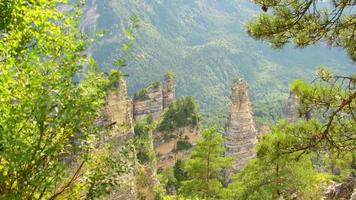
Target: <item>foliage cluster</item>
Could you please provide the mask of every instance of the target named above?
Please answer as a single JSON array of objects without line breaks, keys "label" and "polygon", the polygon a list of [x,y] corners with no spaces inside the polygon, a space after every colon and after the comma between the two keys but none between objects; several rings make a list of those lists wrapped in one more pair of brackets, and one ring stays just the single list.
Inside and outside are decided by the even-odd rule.
[{"label": "foliage cluster", "polygon": [[[116,68],[106,75],[98,70],[95,60],[86,56],[83,52],[87,49],[90,39],[80,33],[77,26],[81,15],[81,4],[73,4],[70,10],[66,11],[58,10],[67,0],[51,0],[47,1],[31,0],[12,0],[0,2],[0,106],[0,198],[9,199],[55,199],[76,187],[78,179],[91,170],[88,163],[96,151],[99,135],[106,131],[103,127],[97,125],[96,120],[100,117],[102,106],[104,106],[107,89],[111,88],[111,84],[117,81],[121,74]],[[102,161],[113,168],[103,171],[103,176],[112,175],[111,170],[121,173],[121,163],[114,155],[112,159],[103,157]],[[94,189],[102,186],[101,181],[94,181],[93,176],[89,176],[87,183],[78,182],[79,186],[88,184],[100,197],[102,191],[107,191],[107,187],[98,190]],[[131,27],[125,30],[132,33],[137,24],[133,23]],[[91,196],[96,196],[88,191],[81,191]],[[135,38],[131,38],[127,41],[132,42]]]},{"label": "foliage cluster", "polygon": [[193,146],[189,141],[183,140],[178,140],[177,142],[176,149],[174,150],[178,151],[185,150],[192,148]]},{"label": "foliage cluster", "polygon": [[348,11],[353,9],[356,6],[352,0],[343,0],[333,1],[330,6],[326,6],[314,0],[298,0],[291,2],[286,1],[260,0],[253,1],[263,7],[261,8],[266,11],[271,10],[271,12],[260,14],[257,19],[249,22],[247,26],[249,34],[255,38],[262,39],[269,41],[274,47],[279,48],[289,42],[294,42],[292,43],[299,47],[304,47],[320,41],[327,41],[328,44],[334,46],[339,46],[347,50],[350,57],[356,62],[356,53],[355,49],[356,43],[355,29],[356,21],[355,15]]},{"label": "foliage cluster", "polygon": [[148,119],[138,122],[136,122],[134,127],[135,137],[135,143],[137,155],[138,162],[143,165],[153,163],[155,160],[155,153],[153,150],[152,141],[152,136],[153,124],[149,122],[149,118],[146,118]]},{"label": "foliage cluster", "polygon": [[159,197],[159,188],[157,184],[156,175],[156,158],[154,149],[153,144],[153,138],[152,133],[155,127],[155,122],[150,114],[146,119],[136,122],[134,127],[135,135],[135,145],[137,154],[136,155],[137,159],[136,174],[136,186],[138,198],[141,199],[153,200]]},{"label": "foliage cluster", "polygon": [[278,125],[274,126],[271,132],[263,136],[261,141],[257,144],[257,158],[249,162],[240,173],[236,174],[233,178],[233,182],[229,186],[227,199],[280,199],[288,199],[293,196],[297,196],[302,199],[319,198],[322,193],[318,190],[322,182],[328,180],[329,176],[325,174],[319,173],[312,163],[313,158],[315,154],[306,155],[297,160],[293,154],[283,154],[283,150],[282,143],[292,142],[289,138],[288,132],[285,132],[286,122],[280,122]]},{"label": "foliage cluster", "polygon": [[176,81],[176,76],[174,72],[173,71],[169,71],[165,73],[165,80],[170,80],[174,82]]},{"label": "foliage cluster", "polygon": [[165,112],[162,120],[158,126],[158,130],[159,130],[163,132],[172,131],[182,127],[189,126],[197,126],[200,118],[196,101],[194,97],[184,97],[179,99],[172,103],[171,104]]},{"label": "foliage cluster", "polygon": [[222,174],[222,169],[231,167],[233,159],[229,157],[224,157],[223,154],[224,153],[223,140],[222,136],[218,133],[215,127],[208,129],[204,130],[202,134],[202,138],[197,144],[193,150],[191,158],[185,163],[184,168],[188,176],[188,180],[182,182],[182,186],[180,192],[183,196],[195,198],[196,197],[204,199],[220,199],[222,196],[224,191],[222,183],[223,179]]}]

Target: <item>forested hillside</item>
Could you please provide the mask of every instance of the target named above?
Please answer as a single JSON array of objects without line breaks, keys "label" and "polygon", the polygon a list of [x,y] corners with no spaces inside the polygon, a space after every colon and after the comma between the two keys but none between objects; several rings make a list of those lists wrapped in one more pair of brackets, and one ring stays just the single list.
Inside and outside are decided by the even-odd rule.
[{"label": "forested hillside", "polygon": [[160,78],[166,71],[171,70],[177,75],[177,96],[191,95],[197,98],[204,116],[203,121],[216,122],[217,118],[221,123],[226,110],[230,86],[234,79],[238,77],[243,77],[249,82],[251,96],[257,124],[275,119],[279,116],[288,96],[288,87],[291,81],[297,78],[309,80],[313,79],[315,70],[318,65],[325,65],[335,72],[347,72],[356,68],[347,57],[344,50],[335,48],[331,49],[320,46],[311,46],[304,49],[297,49],[289,46],[280,51],[271,49],[269,45],[264,42],[254,40],[247,35],[245,28],[246,21],[262,9],[249,1],[235,0],[198,0],[194,1],[162,0],[124,0],[120,1],[102,0],[90,0],[87,4],[86,13],[81,27],[92,33],[104,29],[106,34],[101,41],[93,45],[90,51],[99,63],[107,68],[111,68],[114,59],[118,57],[121,38],[119,34],[131,15],[137,15],[140,20],[140,27],[130,66],[123,69],[128,75],[128,88],[130,96],[136,90]]},{"label": "forested hillside", "polygon": [[[246,1],[220,0],[38,0],[0,0],[0,200],[93,200],[102,199],[113,200],[331,200],[356,200],[356,20],[354,0],[253,0],[255,7]],[[281,50],[271,50],[266,43]]]}]

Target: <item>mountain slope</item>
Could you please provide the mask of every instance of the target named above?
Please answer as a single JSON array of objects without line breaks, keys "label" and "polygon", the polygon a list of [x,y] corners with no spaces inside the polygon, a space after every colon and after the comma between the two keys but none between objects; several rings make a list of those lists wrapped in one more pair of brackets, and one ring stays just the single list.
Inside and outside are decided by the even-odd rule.
[{"label": "mountain slope", "polygon": [[251,95],[258,121],[272,120],[279,112],[288,95],[288,85],[291,80],[298,78],[311,79],[317,65],[322,64],[329,66],[333,71],[343,73],[355,71],[356,67],[347,57],[342,49],[329,49],[322,45],[314,46],[304,49],[295,49],[291,47],[287,47],[282,50],[273,50],[265,43],[251,39],[244,30],[244,23],[260,10],[247,0],[139,0],[93,0],[88,2],[87,10],[85,18],[84,29],[92,32],[101,28],[107,29],[108,33],[102,41],[92,46],[91,52],[101,65],[109,68],[115,57],[119,56],[120,33],[127,22],[130,15],[137,15],[141,21],[141,26],[138,36],[138,40],[133,53],[134,57],[124,71],[129,75],[128,79],[129,93],[131,94],[137,89],[145,86],[149,83],[160,78],[168,70],[174,71],[177,76],[177,96],[192,95],[196,97],[205,116],[212,121],[222,119],[225,113],[231,82],[237,77],[243,77],[249,82]]}]

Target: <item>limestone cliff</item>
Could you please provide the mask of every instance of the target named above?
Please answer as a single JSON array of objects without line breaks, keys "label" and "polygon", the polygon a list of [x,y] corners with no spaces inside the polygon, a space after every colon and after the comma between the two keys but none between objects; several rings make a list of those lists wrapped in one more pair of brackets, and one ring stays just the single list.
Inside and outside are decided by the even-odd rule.
[{"label": "limestone cliff", "polygon": [[[110,127],[108,133],[104,133],[101,139],[102,144],[112,144],[114,148],[111,149],[112,155],[116,155],[123,148],[127,145],[134,135],[131,112],[132,106],[131,100],[128,98],[125,80],[121,79],[117,84],[115,88],[109,93],[106,99],[106,103],[101,123],[105,125]],[[135,163],[133,158],[135,157],[135,152],[129,152],[129,154],[124,162],[128,165],[127,167],[128,171],[126,173],[119,177],[121,183],[120,187],[113,191],[106,199],[129,200],[133,200],[137,199],[137,193],[135,185]]]},{"label": "limestone cliff", "polygon": [[231,104],[229,110],[224,134],[225,140],[225,144],[226,156],[231,156],[237,159],[234,162],[232,171],[235,172],[239,171],[249,160],[255,157],[254,147],[257,142],[257,131],[256,131],[253,119],[253,114],[251,110],[251,104],[249,99],[248,90],[248,86],[246,80],[240,79],[234,83],[231,89],[232,91],[230,98],[231,100]]},{"label": "limestone cliff", "polygon": [[158,119],[162,113],[164,109],[168,107],[175,99],[175,79],[174,75],[166,74],[164,85],[159,81],[156,82],[147,87],[140,90],[136,92],[134,97],[133,104],[133,118],[136,120],[140,120],[150,115],[152,115],[154,119]]},{"label": "limestone cliff", "polygon": [[125,81],[122,79],[120,79],[117,85],[117,89],[112,90],[108,95],[106,99],[105,113],[106,119],[107,120],[112,123],[113,129],[117,131],[121,127],[125,127],[129,129],[130,130],[128,135],[133,136],[132,123],[132,114],[131,116],[132,108],[132,103],[127,94],[127,87]]},{"label": "limestone cliff", "polygon": [[161,82],[156,82],[156,83],[142,90],[140,95],[135,95],[134,101],[133,104],[133,115],[135,120],[139,120],[143,119],[149,115],[152,115],[154,119],[160,118],[159,117],[163,110],[163,88]]},{"label": "limestone cliff", "polygon": [[165,168],[174,166],[177,160],[185,160],[189,158],[192,150],[195,145],[200,137],[200,131],[198,127],[186,126],[188,127],[183,127],[178,129],[171,132],[162,132],[156,131],[154,134],[154,148],[156,153],[157,161],[157,166],[158,172]]}]

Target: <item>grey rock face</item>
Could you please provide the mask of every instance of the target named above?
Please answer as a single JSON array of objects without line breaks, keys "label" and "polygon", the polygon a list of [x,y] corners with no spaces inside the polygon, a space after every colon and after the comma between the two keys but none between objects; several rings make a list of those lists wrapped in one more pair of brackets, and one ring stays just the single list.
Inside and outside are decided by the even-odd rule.
[{"label": "grey rock face", "polygon": [[232,156],[236,159],[233,165],[232,172],[237,172],[251,159],[255,157],[254,147],[257,142],[257,131],[256,131],[253,119],[253,114],[251,108],[251,104],[249,98],[247,81],[240,79],[233,84],[232,88],[231,99],[231,103],[229,111],[225,128],[225,146],[226,156]]},{"label": "grey rock face", "polygon": [[163,113],[164,109],[168,108],[171,103],[176,100],[175,89],[176,85],[175,80],[173,77],[166,76],[164,85],[160,84],[157,86],[148,88],[148,90],[143,99],[138,99],[133,101],[133,117],[136,121],[137,120],[143,119],[149,115],[152,115],[154,119],[157,119]]},{"label": "grey rock face", "polygon": [[300,116],[298,110],[300,105],[298,97],[293,93],[291,92],[289,96],[286,108],[285,107],[284,115],[287,120],[287,121],[292,123],[297,121]]},{"label": "grey rock face", "polygon": [[354,200],[356,196],[356,178],[352,177],[349,177],[348,179],[341,183],[334,183],[328,187],[324,194],[323,200]]}]

